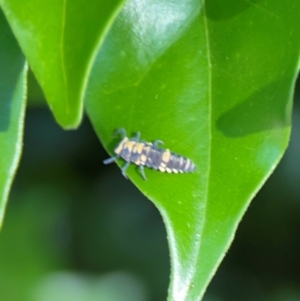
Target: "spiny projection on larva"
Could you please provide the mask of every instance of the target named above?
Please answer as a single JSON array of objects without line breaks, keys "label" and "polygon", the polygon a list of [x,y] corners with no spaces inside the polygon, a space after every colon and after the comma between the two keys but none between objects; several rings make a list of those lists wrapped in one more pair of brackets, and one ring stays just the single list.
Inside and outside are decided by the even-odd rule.
[{"label": "spiny projection on larva", "polygon": [[126,171],[130,164],[133,163],[139,166],[141,175],[145,181],[146,179],[144,166],[163,172],[174,173],[182,173],[193,172],[196,168],[194,163],[189,159],[173,152],[168,149],[159,148],[158,145],[164,143],[160,140],[157,140],[152,143],[140,140],[140,132],[137,133],[135,137],[128,138],[125,129],[121,128],[115,134],[122,134],[122,139],[115,149],[115,156],[104,160],[104,164],[108,164],[113,162],[119,158],[123,158],[126,162],[122,169],[122,173],[127,179]]}]

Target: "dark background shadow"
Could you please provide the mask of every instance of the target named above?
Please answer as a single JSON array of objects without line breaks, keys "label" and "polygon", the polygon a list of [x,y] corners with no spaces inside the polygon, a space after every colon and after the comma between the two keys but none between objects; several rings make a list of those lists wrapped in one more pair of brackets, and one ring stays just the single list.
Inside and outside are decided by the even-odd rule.
[{"label": "dark background shadow", "polygon": [[271,83],[259,89],[249,97],[219,117],[216,123],[217,129],[222,132],[225,136],[234,138],[244,136],[277,128],[285,127],[290,125],[290,111],[289,113],[290,104],[285,102],[289,97],[289,93],[288,89],[291,79],[287,77]]},{"label": "dark background shadow", "polygon": [[234,6],[232,6],[232,1],[228,0],[209,0],[205,2],[206,10],[206,16],[210,19],[217,21],[218,20],[224,20],[232,18],[250,8],[254,6],[260,5],[262,3],[266,1],[267,0],[239,0],[235,1]]}]

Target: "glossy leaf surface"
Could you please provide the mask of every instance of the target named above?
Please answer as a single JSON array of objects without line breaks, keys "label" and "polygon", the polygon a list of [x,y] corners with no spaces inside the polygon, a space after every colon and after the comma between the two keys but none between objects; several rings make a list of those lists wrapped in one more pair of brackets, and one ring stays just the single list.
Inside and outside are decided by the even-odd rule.
[{"label": "glossy leaf surface", "polygon": [[21,46],[32,69],[44,92],[48,102],[58,122],[65,128],[76,128],[81,120],[83,103],[83,96],[91,64],[98,47],[101,43],[110,25],[122,4],[123,0],[112,0],[108,1],[102,0],[95,1],[75,0],[70,1],[64,0],[35,0],[31,1],[7,0],[0,0],[2,7],[16,37]]},{"label": "glossy leaf surface", "polygon": [[[196,173],[179,175],[159,173],[153,170],[146,170],[147,182],[142,179],[136,167],[130,166],[128,176],[159,209],[166,225],[170,249],[172,270],[169,297],[169,301],[200,300],[209,282],[230,245],[239,222],[251,200],[278,163],[288,143],[293,90],[299,59],[300,31],[298,24],[300,17],[300,2],[296,0],[280,1],[257,1],[213,0],[205,2],[195,1],[163,1],[131,0],[126,4],[107,37],[97,57],[87,91],[87,109],[98,135],[111,155],[118,139],[113,138],[113,132],[123,126],[130,137],[139,130],[144,140],[151,141],[158,139],[163,140],[166,147],[193,160],[197,167]],[[125,163],[119,160],[120,166]]]},{"label": "glossy leaf surface", "polygon": [[0,11],[0,98],[0,147],[1,151],[0,162],[0,229],[3,221],[4,212],[9,192],[12,182],[19,160],[21,153],[26,94],[26,85],[27,65],[24,57],[9,27],[1,10]]}]

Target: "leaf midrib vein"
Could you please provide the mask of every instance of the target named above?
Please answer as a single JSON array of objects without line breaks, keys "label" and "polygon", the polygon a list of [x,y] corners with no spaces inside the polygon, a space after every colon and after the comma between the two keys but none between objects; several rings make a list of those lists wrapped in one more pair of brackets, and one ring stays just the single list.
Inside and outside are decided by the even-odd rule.
[{"label": "leaf midrib vein", "polygon": [[[205,0],[203,0],[203,18],[205,33],[207,52],[208,79],[208,90],[207,94],[208,100],[208,133],[209,137],[208,150],[208,155],[207,183],[205,188],[203,210],[203,219],[202,224],[199,235],[199,241],[197,242],[198,246],[196,255],[195,259],[197,263],[200,256],[201,250],[200,252],[201,246],[202,236],[204,231],[206,219],[206,215],[208,198],[210,181],[211,167],[211,152],[212,130],[211,126],[212,114],[212,78],[211,65],[210,46],[210,42],[208,25],[206,17],[206,4]],[[190,280],[192,281],[197,271],[197,264],[196,264]],[[189,293],[187,293],[187,298]]]}]

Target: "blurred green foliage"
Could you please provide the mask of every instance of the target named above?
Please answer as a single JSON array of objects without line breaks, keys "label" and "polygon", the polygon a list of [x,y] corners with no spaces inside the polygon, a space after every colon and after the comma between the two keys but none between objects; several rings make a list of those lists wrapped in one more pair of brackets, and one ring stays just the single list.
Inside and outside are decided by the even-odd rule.
[{"label": "blurred green foliage", "polygon": [[[35,104],[44,102],[43,98],[29,101],[25,129],[24,153],[12,192],[3,229],[0,236],[0,287],[1,301],[16,301],[80,300],[89,301],[152,301],[165,300],[169,277],[169,261],[165,230],[160,216],[152,204],[141,195],[131,183],[123,178],[116,166],[102,166],[102,159],[107,157],[86,119],[77,132],[65,132],[56,125],[49,110]],[[278,168],[254,200],[240,226],[234,243],[207,291],[204,301],[295,301],[300,299],[299,281],[300,249],[299,229],[300,189],[298,180],[300,176],[299,150],[300,120],[300,97],[297,93],[294,113],[292,138],[289,149]],[[38,88],[30,76],[29,94],[33,95]]]},{"label": "blurred green foliage", "polygon": [[[251,3],[243,0],[237,7],[233,1],[220,5],[217,1],[207,2],[204,10],[196,0],[186,5],[164,2],[140,6],[131,0],[118,17],[97,56],[87,93],[87,109],[95,130],[110,152],[111,134],[115,127],[124,126],[131,131],[139,129],[150,139],[168,138],[171,146],[181,142],[182,151],[187,150],[199,168],[186,182],[150,171],[151,179],[147,185],[133,169],[128,172],[136,185],[156,204],[164,218],[169,238],[172,268],[169,300],[196,300],[201,295],[228,247],[238,224],[253,195],[276,165],[286,146],[290,128],[291,94],[299,59],[298,18],[297,2],[290,0],[288,7],[280,1]],[[63,133],[43,107],[42,93],[31,77],[29,97],[34,109],[28,110],[24,156],[11,199],[10,210],[0,243],[0,292],[5,300],[158,300],[165,299],[169,270],[165,233],[159,213],[131,185],[122,178],[115,167],[104,168],[101,163],[105,155],[86,120],[77,133]],[[30,15],[31,7],[13,0],[0,0],[2,6],[20,44],[39,80],[60,124],[67,128],[75,127],[81,118],[83,94],[92,57],[96,55],[96,49],[122,1],[116,1],[103,16],[104,23],[96,29],[95,18],[86,23],[81,17],[82,0],[76,0],[76,6],[55,6],[54,18],[42,19],[38,9]],[[299,188],[283,169],[280,179],[270,191],[266,188],[257,196],[266,211],[254,217],[246,237],[255,234],[255,250],[258,232],[263,241],[254,257],[250,247],[236,252],[239,263],[219,272],[204,300],[244,300],[289,300],[297,299],[299,292],[291,280],[284,281],[280,278],[297,265],[298,247],[291,247],[289,261],[282,263],[284,256],[273,251],[278,245],[286,247],[297,220]],[[285,182],[289,182],[292,211],[287,210],[286,223],[277,223],[284,212],[279,201],[288,197],[277,190]],[[250,281],[256,265],[259,270],[264,266],[273,268],[271,273]],[[82,57],[82,45],[77,42],[77,32],[82,39],[92,36],[84,44],[87,51],[78,65],[73,63]],[[159,22],[153,19],[153,12],[164,12],[167,3],[172,14],[161,14],[159,30],[155,27]],[[275,214],[273,232],[267,231],[266,212]],[[287,169],[298,179],[297,159],[295,155]],[[228,281],[242,283],[243,278],[251,286],[247,295],[247,287],[228,285]],[[52,63],[53,45],[59,45],[59,58]],[[73,25],[79,21],[88,27],[78,33]],[[53,19],[55,24],[49,33],[49,39],[45,37]],[[91,6],[85,8],[92,14],[97,13]],[[191,132],[198,139],[186,139]],[[41,51],[33,46],[38,39]],[[75,51],[68,55],[73,43]],[[273,271],[277,262],[279,273]],[[12,118],[21,124],[22,119]],[[6,150],[3,156],[13,152]],[[298,154],[299,144],[295,145]],[[265,253],[268,259],[261,258]],[[123,114],[129,108],[129,114]]]}]

